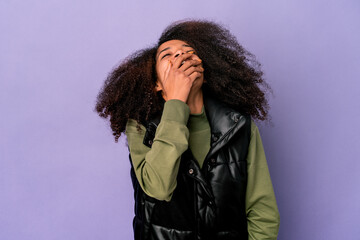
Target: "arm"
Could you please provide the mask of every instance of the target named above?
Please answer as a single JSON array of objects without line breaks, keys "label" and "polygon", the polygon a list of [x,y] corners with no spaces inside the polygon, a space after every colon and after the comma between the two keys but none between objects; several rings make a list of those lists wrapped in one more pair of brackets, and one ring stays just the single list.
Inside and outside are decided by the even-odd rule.
[{"label": "arm", "polygon": [[141,125],[141,132],[137,131],[136,126],[137,124],[135,120],[129,120],[127,124],[125,133],[127,138],[133,165],[135,173],[141,187],[146,194],[159,200],[163,200],[170,201],[172,194],[176,187],[176,180],[180,162],[180,157],[184,151],[188,148],[189,131],[186,125],[188,120],[190,111],[187,104],[179,100],[170,100],[165,103],[163,112],[160,123],[156,131],[155,137],[151,149],[143,144],[143,140],[146,129]]},{"label": "arm", "polygon": [[273,189],[269,172],[261,139],[257,126],[252,121],[251,126],[251,137],[247,159],[248,179],[246,195],[246,211],[248,223],[249,240],[276,240],[277,238],[279,228],[280,218]]}]

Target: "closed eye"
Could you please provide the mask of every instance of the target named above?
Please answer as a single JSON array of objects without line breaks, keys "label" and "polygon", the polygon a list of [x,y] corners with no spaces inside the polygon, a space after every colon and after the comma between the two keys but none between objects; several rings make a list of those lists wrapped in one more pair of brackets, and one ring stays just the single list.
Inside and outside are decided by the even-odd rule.
[{"label": "closed eye", "polygon": [[[187,53],[196,54],[194,50],[189,50],[187,51],[185,52]],[[172,54],[168,53],[164,55],[160,58],[162,59],[166,57],[171,55]]]},{"label": "closed eye", "polygon": [[170,54],[168,53],[164,55],[160,58],[162,59],[166,57],[166,56],[170,56]]}]

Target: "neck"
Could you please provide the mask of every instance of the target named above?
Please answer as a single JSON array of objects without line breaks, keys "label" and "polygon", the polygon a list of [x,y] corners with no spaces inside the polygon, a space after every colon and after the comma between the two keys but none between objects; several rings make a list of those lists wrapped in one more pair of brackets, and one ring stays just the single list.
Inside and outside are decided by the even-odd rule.
[{"label": "neck", "polygon": [[203,94],[201,89],[195,93],[192,93],[190,92],[187,102],[188,105],[190,109],[190,113],[193,114],[197,114],[201,113],[203,105]]}]

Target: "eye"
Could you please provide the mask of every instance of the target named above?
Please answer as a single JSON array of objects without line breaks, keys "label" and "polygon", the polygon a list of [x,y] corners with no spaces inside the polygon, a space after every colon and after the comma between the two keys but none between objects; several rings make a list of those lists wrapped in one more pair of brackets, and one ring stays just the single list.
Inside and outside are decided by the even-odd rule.
[{"label": "eye", "polygon": [[162,59],[168,56],[170,56],[170,54],[168,53],[164,55],[160,58]]},{"label": "eye", "polygon": [[196,54],[194,50],[190,50],[188,51],[187,52],[187,53]]}]

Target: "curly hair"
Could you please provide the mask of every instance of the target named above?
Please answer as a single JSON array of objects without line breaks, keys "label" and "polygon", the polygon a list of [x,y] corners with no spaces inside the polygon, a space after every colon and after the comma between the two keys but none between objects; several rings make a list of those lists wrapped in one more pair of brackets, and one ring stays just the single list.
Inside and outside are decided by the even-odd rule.
[{"label": "curly hair", "polygon": [[194,48],[202,62],[204,70],[204,80],[203,89],[204,97],[209,96],[214,97],[233,108],[258,120],[267,120],[269,107],[265,92],[270,89],[269,85],[264,81],[260,63],[256,60],[254,55],[244,49],[227,29],[217,23],[201,20],[192,20],[173,23],[165,29],[155,46],[139,51],[125,59],[120,65],[110,72],[97,98],[96,110],[101,117],[106,118],[110,117],[110,123],[116,143],[124,130],[128,119],[135,119],[139,124],[143,124],[162,111],[164,103],[161,93],[155,91],[156,82],[155,57],[158,48],[161,44],[170,40],[182,40]]}]

